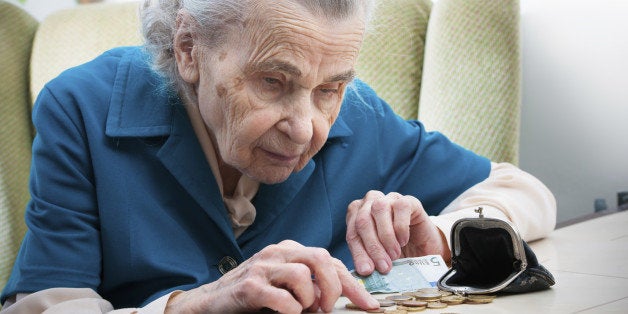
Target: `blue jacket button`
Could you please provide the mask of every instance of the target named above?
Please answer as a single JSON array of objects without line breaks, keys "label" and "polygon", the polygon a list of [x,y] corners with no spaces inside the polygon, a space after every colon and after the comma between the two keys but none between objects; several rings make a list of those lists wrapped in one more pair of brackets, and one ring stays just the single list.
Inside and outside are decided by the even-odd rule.
[{"label": "blue jacket button", "polygon": [[224,256],[221,260],[218,265],[219,270],[223,275],[230,271],[238,266],[237,261],[233,258],[229,256]]}]

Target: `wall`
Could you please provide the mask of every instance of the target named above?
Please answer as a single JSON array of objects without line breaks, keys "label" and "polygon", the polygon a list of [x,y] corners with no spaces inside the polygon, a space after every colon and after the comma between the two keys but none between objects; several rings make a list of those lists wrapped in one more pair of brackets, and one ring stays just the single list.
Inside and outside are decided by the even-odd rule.
[{"label": "wall", "polygon": [[523,92],[520,166],[545,182],[556,195],[558,202],[558,220],[562,221],[593,212],[595,198],[604,198],[609,208],[617,207],[617,191],[628,191],[628,33],[628,1],[610,0],[585,1],[581,0],[521,0]]},{"label": "wall", "polygon": [[18,3],[24,6],[25,9],[38,20],[43,20],[43,18],[49,14],[58,10],[64,9],[72,7],[76,4],[77,0],[27,0],[23,1],[13,0],[7,0],[14,3]]},{"label": "wall", "polygon": [[[49,14],[59,10],[70,8],[76,5],[80,1],[76,0],[7,0],[14,3],[23,5],[26,10],[38,20],[42,20]],[[103,2],[116,2],[135,1],[139,0],[100,0]]]}]

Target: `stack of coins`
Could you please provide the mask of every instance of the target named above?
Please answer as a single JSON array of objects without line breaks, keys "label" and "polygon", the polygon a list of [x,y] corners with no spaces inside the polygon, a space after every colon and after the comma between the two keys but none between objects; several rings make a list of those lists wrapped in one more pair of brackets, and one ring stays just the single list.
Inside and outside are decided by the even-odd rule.
[{"label": "stack of coins", "polygon": [[[422,311],[428,309],[443,309],[450,305],[464,304],[482,304],[491,303],[495,297],[494,295],[470,295],[466,296],[456,295],[449,292],[443,291],[436,288],[426,288],[400,294],[386,296],[385,299],[378,299],[381,308],[367,311],[365,312],[370,313],[404,314]],[[346,305],[346,309],[362,310],[351,302]]]}]

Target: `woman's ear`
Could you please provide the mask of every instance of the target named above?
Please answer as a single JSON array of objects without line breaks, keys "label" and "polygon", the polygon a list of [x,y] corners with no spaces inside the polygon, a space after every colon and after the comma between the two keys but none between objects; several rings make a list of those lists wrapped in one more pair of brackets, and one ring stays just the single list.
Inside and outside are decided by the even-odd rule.
[{"label": "woman's ear", "polygon": [[191,84],[195,84],[198,82],[200,69],[199,54],[197,43],[195,42],[196,38],[192,29],[193,23],[195,23],[191,17],[185,12],[180,12],[177,18],[177,30],[174,36],[173,43],[173,48],[179,74],[184,81]]}]

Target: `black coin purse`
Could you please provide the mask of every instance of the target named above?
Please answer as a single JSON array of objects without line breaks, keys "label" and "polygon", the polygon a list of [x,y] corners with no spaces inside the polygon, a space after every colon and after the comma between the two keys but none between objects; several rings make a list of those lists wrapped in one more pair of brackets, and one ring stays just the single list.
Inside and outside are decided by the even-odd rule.
[{"label": "black coin purse", "polygon": [[521,293],[546,289],[555,284],[554,277],[546,268],[539,264],[536,256],[527,243],[523,241],[513,225],[506,221],[490,218],[485,218],[482,214],[482,209],[478,207],[479,218],[467,218],[456,221],[452,227],[451,238],[452,267],[438,280],[438,287],[443,290],[462,295],[475,294],[504,293]]}]

